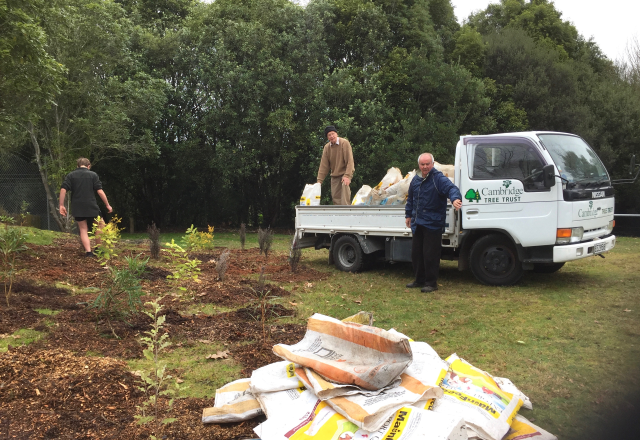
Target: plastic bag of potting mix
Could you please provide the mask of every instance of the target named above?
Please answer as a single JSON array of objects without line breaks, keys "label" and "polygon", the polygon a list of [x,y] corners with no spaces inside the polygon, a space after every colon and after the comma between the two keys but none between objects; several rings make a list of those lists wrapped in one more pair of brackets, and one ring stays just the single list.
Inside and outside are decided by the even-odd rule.
[{"label": "plastic bag of potting mix", "polygon": [[523,440],[532,438],[536,440],[557,440],[557,437],[534,424],[521,415],[516,415],[511,425],[510,429],[503,440]]},{"label": "plastic bag of potting mix", "polygon": [[447,177],[448,177],[451,182],[454,183],[455,173],[455,169],[454,165],[447,165],[441,164],[437,162],[434,162],[434,168],[435,168],[440,171]]},{"label": "plastic bag of potting mix", "polygon": [[259,403],[249,389],[250,385],[250,379],[247,378],[234,381],[216,390],[214,406],[203,410],[202,423],[222,423],[237,422],[247,420],[262,414],[263,412]]},{"label": "plastic bag of potting mix", "polygon": [[408,196],[408,192],[411,181],[414,177],[417,171],[413,170],[406,175],[402,180],[394,184],[384,191],[384,194],[388,197],[379,204],[384,205],[392,205],[405,204]]},{"label": "plastic bag of potting mix", "polygon": [[[352,393],[326,399],[322,398],[337,412],[341,414],[361,429],[368,431],[377,431],[393,413],[399,408],[421,400],[438,398],[442,396],[442,391],[439,387],[426,385],[404,372],[400,377],[400,383],[396,386],[387,387],[372,395],[368,392]],[[324,392],[336,391],[331,385],[322,379],[319,375],[308,368],[296,369],[296,373],[307,387]]]},{"label": "plastic bag of potting mix", "polygon": [[273,347],[274,353],[284,359],[302,366],[311,368],[327,380],[345,384],[353,384],[368,390],[376,390],[384,387],[393,381],[405,370],[412,360],[411,348],[407,339],[390,333],[382,329],[366,325],[341,321],[319,314],[315,314],[308,319],[307,331],[303,339],[293,346],[278,344]]},{"label": "plastic bag of potting mix", "polygon": [[353,205],[366,205],[368,201],[372,188],[368,185],[363,185],[358,191],[353,199],[352,204]]},{"label": "plastic bag of potting mix", "polygon": [[403,177],[400,169],[396,167],[393,167],[388,170],[386,174],[378,185],[374,189],[383,191],[400,181]]},{"label": "plastic bag of potting mix", "polygon": [[440,380],[439,384],[444,393],[443,397],[435,400],[432,410],[440,414],[458,414],[463,417],[466,423],[483,437],[487,439],[500,440],[507,433],[514,418],[522,404],[522,400],[518,397],[501,389],[496,383],[491,375],[475,367],[454,354],[445,360],[450,364],[449,370]]},{"label": "plastic bag of potting mix", "polygon": [[522,407],[529,410],[532,410],[532,404],[529,398],[516,387],[509,379],[505,378],[497,377],[493,377],[496,383],[502,390],[507,392],[513,394],[521,399],[523,403]]},{"label": "plastic bag of potting mix", "polygon": [[295,374],[295,364],[285,361],[281,361],[264,366],[252,372],[250,390],[255,395],[263,393],[294,389],[299,386],[299,380]]},{"label": "plastic bag of potting mix", "polygon": [[311,206],[320,205],[321,197],[321,183],[316,183],[314,184],[307,184],[304,189],[300,201],[300,205]]}]

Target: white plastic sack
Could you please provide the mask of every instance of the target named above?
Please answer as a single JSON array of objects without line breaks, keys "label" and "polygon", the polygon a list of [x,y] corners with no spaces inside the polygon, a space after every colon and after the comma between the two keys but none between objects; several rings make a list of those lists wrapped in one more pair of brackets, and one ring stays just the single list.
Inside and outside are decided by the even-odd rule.
[{"label": "white plastic sack", "polygon": [[516,415],[507,434],[502,440],[523,440],[532,438],[536,440],[557,440],[557,437],[534,424],[521,415]]},{"label": "white plastic sack", "polygon": [[408,192],[411,181],[414,177],[417,171],[413,170],[406,175],[402,180],[396,183],[384,191],[384,192],[387,197],[379,204],[384,205],[392,205],[405,204],[408,196]]},{"label": "white plastic sack", "polygon": [[318,400],[313,404],[309,403],[300,407],[296,413],[283,414],[269,419],[253,430],[263,440],[299,440],[316,439],[351,440],[468,440],[462,419],[458,416],[440,416],[428,411],[407,407],[400,408],[386,420],[378,430],[368,431],[359,428],[337,413],[325,402]]},{"label": "white plastic sack", "polygon": [[306,335],[300,342],[292,346],[281,344],[274,345],[273,352],[284,359],[302,366],[310,368],[328,380],[345,384],[353,384],[368,390],[375,390],[385,387],[400,375],[412,361],[411,349],[408,340],[376,327],[348,322],[343,322],[321,314],[315,314],[308,319]]},{"label": "white plastic sack", "polygon": [[314,184],[307,184],[304,189],[300,201],[300,205],[311,206],[320,205],[321,197],[321,183],[316,183]]},{"label": "white plastic sack", "polygon": [[532,403],[529,398],[516,387],[509,379],[505,378],[498,377],[494,377],[495,382],[501,389],[518,397],[523,401],[522,407],[529,410],[533,410]]},{"label": "white plastic sack", "polygon": [[451,182],[454,183],[455,173],[455,169],[454,165],[449,165],[441,164],[437,162],[434,162],[434,168],[435,168],[441,172],[447,177],[448,177]]},{"label": "white plastic sack", "polygon": [[374,189],[383,191],[400,181],[403,177],[401,172],[399,168],[393,167],[388,170],[386,174],[378,185]]},{"label": "white plastic sack", "polygon": [[[337,397],[332,397],[326,400],[333,409],[344,416],[361,429],[368,431],[377,431],[393,413],[401,407],[412,404],[420,400],[434,399],[442,396],[443,392],[439,387],[426,385],[422,383],[416,378],[404,373],[400,377],[401,381],[397,386],[386,388],[373,395],[366,393],[351,393]],[[336,391],[315,372],[307,368],[296,370],[296,374],[307,387],[324,392]]]},{"label": "white plastic sack", "polygon": [[260,404],[250,390],[250,379],[247,378],[234,381],[216,390],[216,395],[213,407],[203,409],[202,423],[227,423],[248,420],[257,416],[263,414]]},{"label": "white plastic sack", "polygon": [[251,378],[250,390],[255,395],[261,393],[265,393],[293,389],[299,387],[299,380],[295,374],[295,364],[286,361],[282,361],[270,364],[253,371]]},{"label": "white plastic sack", "polygon": [[352,205],[366,205],[370,196],[370,195],[372,188],[368,185],[363,185],[358,191],[352,201]]},{"label": "white plastic sack", "polygon": [[457,414],[464,418],[465,422],[486,439],[499,440],[507,433],[513,420],[522,404],[522,400],[512,394],[502,390],[495,382],[491,375],[474,367],[454,354],[445,360],[450,364],[449,370],[440,381],[440,386],[444,392],[444,397],[435,400],[432,410],[439,414]]},{"label": "white plastic sack", "polygon": [[310,391],[298,380],[298,387],[281,391],[262,393],[256,395],[262,409],[267,418],[276,417],[280,414],[289,414],[301,405],[305,405],[309,400],[316,401],[318,397]]}]

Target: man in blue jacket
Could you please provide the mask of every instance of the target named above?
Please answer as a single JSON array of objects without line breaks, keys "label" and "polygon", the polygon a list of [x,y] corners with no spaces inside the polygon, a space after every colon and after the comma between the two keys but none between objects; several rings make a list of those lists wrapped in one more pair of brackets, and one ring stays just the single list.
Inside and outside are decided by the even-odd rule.
[{"label": "man in blue jacket", "polygon": [[437,280],[439,269],[441,253],[441,240],[445,225],[447,198],[451,200],[456,210],[462,206],[462,197],[460,191],[450,180],[434,167],[434,159],[431,153],[423,153],[418,157],[418,162],[421,173],[417,173],[410,183],[405,211],[405,222],[407,228],[411,227],[413,236],[412,243],[412,260],[415,276],[414,280],[405,287],[412,288],[421,287],[421,292],[433,292],[438,290]]}]

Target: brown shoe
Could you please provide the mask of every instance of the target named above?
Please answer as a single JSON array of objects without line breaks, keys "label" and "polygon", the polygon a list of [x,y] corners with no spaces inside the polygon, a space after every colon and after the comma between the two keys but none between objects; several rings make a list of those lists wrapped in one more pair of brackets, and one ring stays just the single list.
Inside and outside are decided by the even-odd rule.
[{"label": "brown shoe", "polygon": [[421,292],[427,293],[434,292],[438,290],[438,288],[433,286],[424,286],[421,290]]}]

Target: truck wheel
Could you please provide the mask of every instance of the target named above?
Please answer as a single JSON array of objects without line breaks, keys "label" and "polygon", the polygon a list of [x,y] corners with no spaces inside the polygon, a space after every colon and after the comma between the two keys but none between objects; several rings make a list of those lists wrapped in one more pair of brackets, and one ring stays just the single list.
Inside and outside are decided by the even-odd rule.
[{"label": "truck wheel", "polygon": [[554,273],[561,269],[565,264],[564,262],[562,263],[538,263],[534,264],[534,267],[533,272],[536,273],[543,273],[547,274]]},{"label": "truck wheel", "polygon": [[484,284],[491,285],[511,285],[517,283],[523,275],[524,271],[521,263],[518,258],[517,253],[509,239],[502,235],[498,234],[493,234],[482,237],[475,242],[471,248],[470,255],[470,267],[472,272],[477,279]]},{"label": "truck wheel", "polygon": [[344,235],[337,239],[334,245],[334,259],[336,268],[343,271],[350,272],[356,272],[362,269],[364,264],[364,254],[357,239],[349,235]]}]

